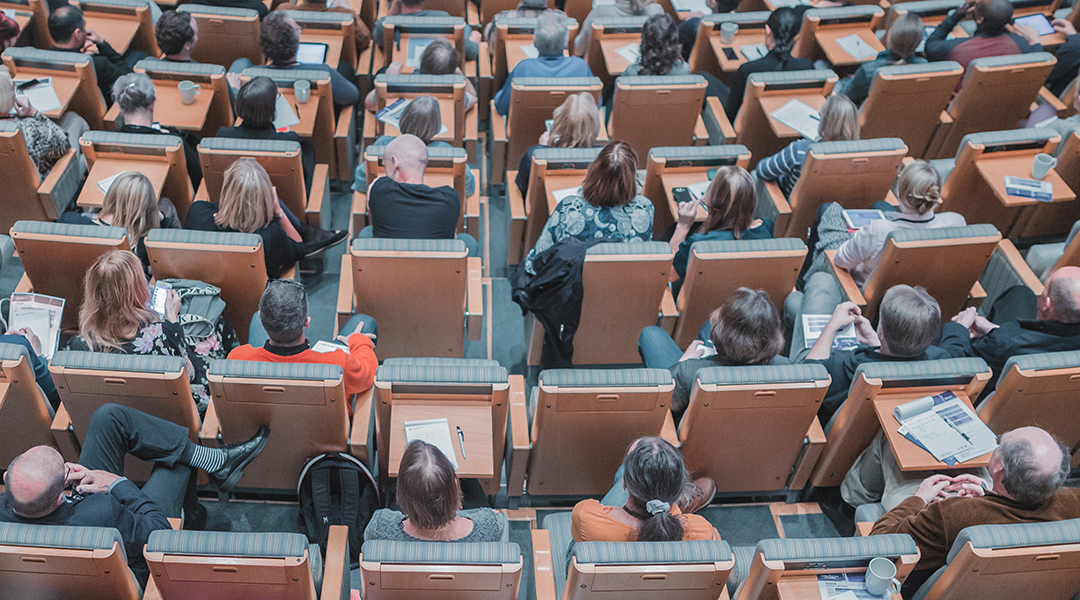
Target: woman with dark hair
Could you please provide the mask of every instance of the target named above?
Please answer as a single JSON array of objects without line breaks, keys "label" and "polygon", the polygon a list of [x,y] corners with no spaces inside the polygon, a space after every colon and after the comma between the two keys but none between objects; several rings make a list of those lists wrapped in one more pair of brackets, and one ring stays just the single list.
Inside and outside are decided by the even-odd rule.
[{"label": "woman with dark hair", "polygon": [[[699,202],[686,202],[679,204],[678,223],[669,244],[675,254],[670,280],[673,284],[673,293],[677,298],[687,267],[691,246],[698,241],[721,241],[755,239],[767,239],[772,237],[774,224],[771,219],[754,219],[757,201],[756,186],[750,174],[743,168],[736,166],[726,166],[718,169],[703,199]],[[696,221],[699,207],[705,208],[707,216],[695,233],[691,233]]]},{"label": "woman with dark hair", "polygon": [[506,526],[505,516],[489,508],[462,510],[462,493],[458,478],[450,461],[437,447],[417,439],[409,444],[401,459],[397,481],[397,502],[401,512],[383,508],[374,513],[364,532],[364,540],[475,542],[492,542],[501,540]]},{"label": "woman with dark hair", "polygon": [[628,76],[639,76],[690,75],[691,71],[682,58],[682,50],[678,35],[678,30],[672,18],[665,13],[650,17],[645,23],[641,31],[640,54],[638,62],[627,67],[622,74]]},{"label": "woman with dark hair", "polygon": [[236,116],[242,119],[242,123],[236,126],[219,128],[216,136],[227,138],[257,139],[291,141],[298,142],[300,145],[305,184],[310,189],[316,161],[314,147],[310,141],[301,140],[300,136],[294,131],[279,132],[273,125],[279,86],[269,77],[255,77],[242,86],[236,97],[235,108]]},{"label": "woman with dark hair", "polygon": [[[572,515],[572,533],[574,541],[673,541],[719,539],[719,535],[708,521],[697,515],[683,513],[678,503],[686,491],[692,489],[681,454],[667,441],[659,437],[641,437],[632,443],[615,478],[615,484],[603,503],[594,499],[584,500],[575,505]],[[716,491],[713,484],[709,498],[700,505],[705,506]]]},{"label": "woman with dark hair", "polygon": [[582,187],[575,193],[563,198],[549,217],[535,245],[526,256],[525,267],[527,274],[536,275],[532,263],[538,255],[562,240],[571,237],[584,240],[602,238],[616,241],[651,240],[654,206],[650,200],[638,194],[636,175],[637,155],[628,143],[613,141],[606,145],[589,167]]},{"label": "woman with dark hair", "polygon": [[814,68],[811,59],[791,57],[791,52],[802,23],[803,12],[789,7],[779,7],[770,14],[765,26],[765,44],[769,51],[764,57],[742,64],[733,76],[729,93],[726,99],[721,95],[717,94],[723,102],[728,119],[733,122],[742,104],[746,85],[749,75],[761,72],[809,70]]}]

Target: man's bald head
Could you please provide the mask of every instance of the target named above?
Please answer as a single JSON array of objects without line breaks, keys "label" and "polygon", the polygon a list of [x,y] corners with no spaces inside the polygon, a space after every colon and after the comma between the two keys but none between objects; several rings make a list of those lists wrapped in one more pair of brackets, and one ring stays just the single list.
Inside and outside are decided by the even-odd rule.
[{"label": "man's bald head", "polygon": [[1043,293],[1039,298],[1038,313],[1039,319],[1050,320],[1073,324],[1080,323],[1080,268],[1071,266],[1056,269],[1047,282]]},{"label": "man's bald head", "polygon": [[422,183],[428,160],[427,147],[419,137],[409,134],[403,134],[394,139],[385,147],[383,155],[388,176],[401,183]]},{"label": "man's bald head", "polygon": [[46,446],[39,446],[31,449],[14,459],[10,464],[5,474],[5,495],[9,506],[20,516],[27,518],[40,518],[50,513],[58,506],[65,485],[66,469],[63,457],[53,448]]},{"label": "man's bald head", "polygon": [[999,448],[995,451],[996,461],[993,457],[989,468],[996,484],[999,480],[1009,496],[1021,503],[1035,505],[1045,502],[1060,488],[1068,476],[1070,469],[1070,457],[1068,449],[1059,443],[1046,431],[1036,427],[1022,427],[1001,435]]}]

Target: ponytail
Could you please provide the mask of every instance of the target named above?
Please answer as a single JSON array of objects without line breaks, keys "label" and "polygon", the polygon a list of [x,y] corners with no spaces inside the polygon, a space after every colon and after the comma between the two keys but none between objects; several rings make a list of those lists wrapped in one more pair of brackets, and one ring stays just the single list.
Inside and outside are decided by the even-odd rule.
[{"label": "ponytail", "polygon": [[642,521],[637,536],[638,541],[678,541],[684,539],[684,521],[670,512],[671,506],[676,503],[686,486],[687,476],[681,454],[668,442],[658,437],[644,437],[635,441],[623,461],[624,471],[623,482],[636,509],[630,513]]},{"label": "ponytail", "polygon": [[790,7],[779,7],[770,14],[766,22],[772,34],[775,45],[773,49],[782,64],[786,64],[791,56],[796,36],[798,35],[802,22],[803,11],[798,11]]},{"label": "ponytail", "polygon": [[682,519],[670,513],[670,503],[657,500],[651,500],[646,505],[652,507],[650,518],[643,520],[638,532],[638,541],[682,541],[684,534],[684,525]]}]

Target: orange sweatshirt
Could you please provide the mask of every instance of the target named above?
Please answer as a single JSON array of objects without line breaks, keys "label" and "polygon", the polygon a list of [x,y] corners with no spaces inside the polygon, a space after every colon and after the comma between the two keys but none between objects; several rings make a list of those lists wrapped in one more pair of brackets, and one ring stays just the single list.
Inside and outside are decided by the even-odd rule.
[{"label": "orange sweatshirt", "polygon": [[[346,394],[350,396],[367,391],[373,384],[378,364],[372,340],[361,333],[354,333],[348,337],[349,353],[339,350],[327,353],[322,353],[311,350],[306,342],[300,346],[288,347],[275,347],[273,352],[264,347],[256,348],[250,345],[244,345],[236,348],[228,355],[227,359],[281,363],[303,363],[336,364],[344,369],[344,385]],[[350,417],[353,413],[351,400],[348,404]]]}]

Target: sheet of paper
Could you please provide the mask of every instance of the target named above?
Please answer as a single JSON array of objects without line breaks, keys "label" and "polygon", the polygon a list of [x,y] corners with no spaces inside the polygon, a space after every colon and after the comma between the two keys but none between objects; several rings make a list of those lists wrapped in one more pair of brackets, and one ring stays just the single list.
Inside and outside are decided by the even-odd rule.
[{"label": "sheet of paper", "polygon": [[1005,189],[1007,194],[1011,196],[1030,198],[1045,202],[1052,202],[1053,186],[1050,181],[1029,179],[1009,176],[1004,176]]},{"label": "sheet of paper", "polygon": [[[388,105],[376,113],[376,118],[380,121],[400,130],[400,119],[406,107],[411,103],[411,99],[399,98],[392,103]],[[449,130],[444,123],[437,135],[446,134]]]},{"label": "sheet of paper", "polygon": [[[806,349],[811,349],[821,335],[831,317],[831,314],[802,314],[802,322]],[[858,346],[858,341],[853,322],[834,336],[833,349],[848,350]]]},{"label": "sheet of paper", "polygon": [[817,141],[819,137],[820,115],[818,111],[798,99],[793,99],[771,113],[771,117],[794,130],[807,139]]},{"label": "sheet of paper", "polygon": [[633,64],[637,63],[640,57],[640,44],[636,43],[631,43],[616,49],[615,53],[629,62],[629,63]]},{"label": "sheet of paper", "polygon": [[966,440],[970,448],[956,452],[952,457],[959,462],[963,462],[992,451],[997,445],[997,437],[970,408],[958,398],[936,405],[934,411],[942,418]]},{"label": "sheet of paper", "polygon": [[850,55],[857,60],[863,60],[877,56],[878,51],[867,43],[857,34],[853,34],[844,37],[838,38],[836,42],[838,46]]},{"label": "sheet of paper", "polygon": [[751,61],[759,59],[765,56],[769,52],[764,43],[757,43],[755,44],[748,44],[740,46],[739,51],[748,61]]},{"label": "sheet of paper", "polygon": [[578,187],[568,188],[557,190],[551,192],[557,203],[562,201],[566,197],[577,194],[578,195],[582,194],[581,189],[579,185]]},{"label": "sheet of paper", "polygon": [[687,186],[687,189],[693,198],[699,201],[704,198],[711,184],[711,181],[707,180],[693,184]]},{"label": "sheet of paper", "polygon": [[712,14],[712,11],[705,0],[672,0],[672,5],[675,10],[679,12],[698,12],[704,15]]},{"label": "sheet of paper", "polygon": [[883,600],[881,595],[873,595],[865,589],[865,573],[841,573],[833,574],[818,574],[818,587],[821,600]]},{"label": "sheet of paper", "polygon": [[534,44],[528,44],[521,47],[522,53],[526,55],[527,58],[539,58],[539,52]]},{"label": "sheet of paper", "polygon": [[447,418],[436,418],[416,421],[408,421],[404,423],[406,438],[406,442],[410,443],[416,440],[421,440],[436,447],[446,455],[456,471],[458,466],[450,429]]},{"label": "sheet of paper", "polygon": [[[17,96],[21,95],[25,97],[35,109],[41,112],[48,112],[61,109],[62,105],[53,86],[51,77],[45,77],[43,78],[38,78],[39,83],[29,88],[16,92]],[[13,81],[16,87],[20,84],[31,80],[29,79],[17,79]]]},{"label": "sheet of paper", "polygon": [[102,194],[107,194],[112,184],[118,177],[122,175],[127,172],[121,172],[109,177],[102,179],[97,182],[97,186]]},{"label": "sheet of paper", "polygon": [[803,5],[809,5],[813,2],[810,0],[770,0],[770,4],[777,8],[782,6],[787,7],[793,7]]},{"label": "sheet of paper", "polygon": [[342,344],[320,340],[311,346],[311,350],[321,353],[331,353],[340,350],[349,353],[348,347]]},{"label": "sheet of paper", "polygon": [[41,344],[41,355],[47,359],[51,359],[57,348],[59,342],[60,326],[65,302],[63,298],[31,293],[15,293],[11,295],[8,317],[8,326],[10,330],[29,328],[38,338]]},{"label": "sheet of paper", "polygon": [[276,130],[283,130],[300,123],[298,116],[289,102],[283,95],[279,94],[276,101],[275,108],[275,117],[273,125]]},{"label": "sheet of paper", "polygon": [[925,412],[907,419],[902,423],[937,460],[943,460],[963,451],[968,450],[970,445],[958,431],[951,427],[935,412]]},{"label": "sheet of paper", "polygon": [[427,47],[434,41],[434,38],[420,38],[410,37],[408,47],[408,53],[404,64],[414,69],[419,69],[422,56]]}]

